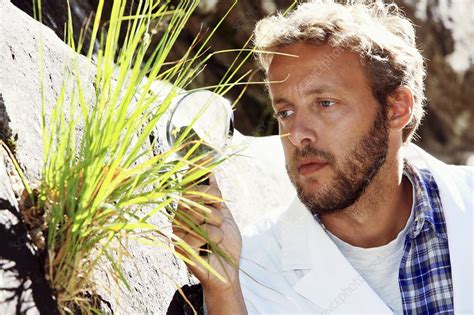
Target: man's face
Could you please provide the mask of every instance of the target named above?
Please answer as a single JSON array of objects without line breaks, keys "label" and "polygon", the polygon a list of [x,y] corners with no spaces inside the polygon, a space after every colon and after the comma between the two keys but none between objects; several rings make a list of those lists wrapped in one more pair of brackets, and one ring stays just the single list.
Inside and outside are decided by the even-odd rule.
[{"label": "man's face", "polygon": [[324,214],[344,209],[353,204],[360,197],[384,163],[388,148],[388,130],[384,111],[373,96],[362,64],[358,55],[338,48],[332,48],[327,45],[317,45],[301,43],[282,48],[278,52],[299,56],[298,58],[275,54],[269,70],[270,90],[274,109],[278,117],[280,133],[285,154],[287,171],[291,180],[297,189],[299,197],[312,213]]}]

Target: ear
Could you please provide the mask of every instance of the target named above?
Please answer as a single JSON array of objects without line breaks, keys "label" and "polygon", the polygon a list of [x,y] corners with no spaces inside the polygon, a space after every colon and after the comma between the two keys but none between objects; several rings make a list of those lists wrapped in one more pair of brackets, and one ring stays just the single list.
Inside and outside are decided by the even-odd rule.
[{"label": "ear", "polygon": [[408,87],[404,86],[400,86],[393,91],[387,98],[388,110],[387,116],[387,120],[389,128],[400,131],[411,121],[413,114],[413,95],[411,91]]}]

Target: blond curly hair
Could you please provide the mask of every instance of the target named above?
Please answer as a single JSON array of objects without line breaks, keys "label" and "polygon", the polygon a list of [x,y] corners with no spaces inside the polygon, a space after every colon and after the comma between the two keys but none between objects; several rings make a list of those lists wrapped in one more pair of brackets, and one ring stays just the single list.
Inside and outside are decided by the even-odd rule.
[{"label": "blond curly hair", "polygon": [[402,13],[395,3],[385,4],[381,1],[348,0],[344,1],[326,0],[313,0],[301,4],[287,15],[279,14],[262,19],[257,24],[254,31],[254,39],[255,49],[262,52],[257,53],[257,58],[263,70],[267,74],[274,54],[265,52],[275,51],[279,48],[301,42],[327,43],[331,46],[349,50],[359,54],[364,62],[374,96],[381,104],[386,106],[387,96],[400,86],[405,85],[412,91],[414,100],[413,115],[412,121],[406,126],[403,132],[403,139],[405,143],[411,140],[424,114],[424,105],[425,99],[424,88],[425,68],[423,58],[415,43],[415,33],[413,25]]}]

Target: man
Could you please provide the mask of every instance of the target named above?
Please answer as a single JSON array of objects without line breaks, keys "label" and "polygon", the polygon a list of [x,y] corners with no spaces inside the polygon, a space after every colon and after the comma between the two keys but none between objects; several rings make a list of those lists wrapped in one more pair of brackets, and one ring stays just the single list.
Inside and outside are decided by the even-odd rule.
[{"label": "man", "polygon": [[[424,69],[422,56],[416,48],[413,25],[398,12],[396,6],[355,0],[345,5],[325,0],[302,4],[287,16],[270,17],[258,22],[255,33],[256,49],[272,53],[259,54],[259,60],[268,78],[269,92],[278,122],[289,176],[297,190],[299,198],[278,221],[260,224],[256,234],[244,238],[242,251],[239,231],[225,204],[208,204],[212,212],[207,218],[195,217],[195,222],[208,231],[211,240],[224,249],[237,264],[227,263],[214,254],[208,256],[210,264],[227,277],[226,283],[219,281],[198,264],[189,267],[203,284],[206,308],[212,314],[275,313],[419,313],[473,313],[473,237],[472,220],[474,176],[473,169],[445,165],[410,143],[423,115],[424,89]],[[176,233],[198,250],[206,241],[176,228]],[[203,190],[219,196],[219,190],[213,185]]]}]

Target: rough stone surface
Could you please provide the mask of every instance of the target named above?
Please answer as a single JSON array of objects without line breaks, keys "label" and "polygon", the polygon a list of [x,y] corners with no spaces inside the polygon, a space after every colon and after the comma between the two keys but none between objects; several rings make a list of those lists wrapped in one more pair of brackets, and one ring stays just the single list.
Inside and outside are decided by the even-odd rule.
[{"label": "rough stone surface", "polygon": [[474,49],[473,40],[474,16],[474,2],[461,0],[419,1],[406,0],[398,2],[407,15],[416,24],[417,40],[427,65],[426,94],[428,99],[427,106],[427,114],[419,131],[420,138],[418,142],[425,149],[443,160],[453,163],[465,164],[474,151],[474,134],[471,129],[474,124],[474,73]]},{"label": "rough stone surface", "polygon": [[[55,103],[62,85],[65,73],[73,71],[72,58],[75,57],[82,81],[92,83],[93,72],[94,68],[88,65],[84,57],[73,55],[68,47],[50,29],[43,26],[15,7],[7,1],[2,1],[0,5],[0,60],[2,64],[0,68],[0,91],[3,107],[7,114],[0,109],[0,125],[11,130],[11,135],[16,141],[16,155],[29,180],[36,181],[40,178],[43,154],[41,142],[41,80],[44,85],[44,96],[46,112],[48,115]],[[39,51],[40,43],[44,43],[44,63],[41,59]],[[93,90],[91,84],[85,97],[90,98]],[[42,80],[40,74],[41,68],[45,69]],[[66,103],[70,100],[67,96]]]}]

